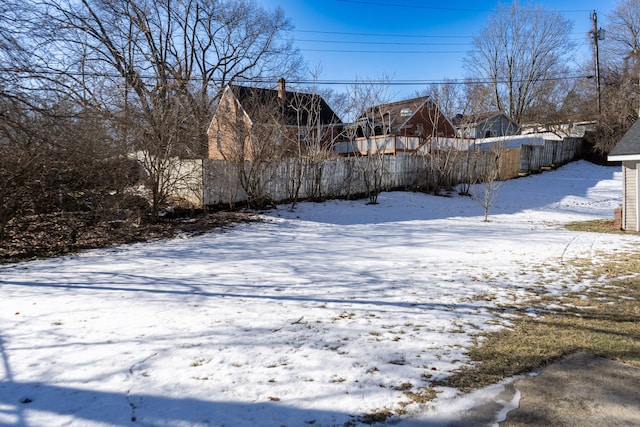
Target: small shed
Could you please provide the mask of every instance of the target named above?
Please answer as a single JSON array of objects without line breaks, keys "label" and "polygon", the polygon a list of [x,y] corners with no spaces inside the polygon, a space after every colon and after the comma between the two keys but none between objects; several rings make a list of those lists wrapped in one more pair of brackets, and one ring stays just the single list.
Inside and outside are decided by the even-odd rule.
[{"label": "small shed", "polygon": [[638,119],[619,141],[608,156],[608,161],[622,161],[623,183],[623,196],[621,228],[624,230],[635,231],[640,231],[640,119]]}]

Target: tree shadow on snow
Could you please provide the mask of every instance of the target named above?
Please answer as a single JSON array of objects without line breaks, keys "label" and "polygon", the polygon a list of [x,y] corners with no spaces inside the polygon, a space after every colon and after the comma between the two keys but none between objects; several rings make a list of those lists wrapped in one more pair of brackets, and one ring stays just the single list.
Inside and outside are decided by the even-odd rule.
[{"label": "tree shadow on snow", "polygon": [[[397,191],[399,192],[384,192],[378,196],[378,205],[367,205],[367,199],[344,201],[329,201],[321,203],[300,204],[294,211],[287,210],[287,206],[283,205],[279,210],[272,211],[269,215],[337,225],[375,224],[419,220],[432,220],[456,217],[483,217],[485,208],[468,196],[462,196],[454,192],[445,196],[436,196],[422,193]],[[600,166],[584,161],[578,161],[563,166],[559,169],[501,182],[496,192],[497,198],[490,210],[491,215],[502,214],[514,214],[525,210],[558,209],[572,213],[581,213],[578,206],[574,211],[571,205],[556,205],[568,196],[585,197],[602,181],[614,179],[614,174],[619,171],[619,167]],[[359,208],[354,216],[354,208]]]},{"label": "tree shadow on snow", "polygon": [[[288,406],[284,401],[270,401],[251,403],[216,401],[214,396],[211,400],[202,400],[191,398],[176,398],[129,393],[125,389],[121,392],[107,392],[39,383],[0,381],[0,424],[4,426],[30,426],[40,424],[35,420],[49,419],[52,425],[72,424],[77,425],[90,422],[116,426],[157,425],[180,425],[197,426],[226,425],[230,426],[283,425],[355,425],[357,417],[337,412],[298,409]],[[270,400],[278,400],[275,396]]]}]

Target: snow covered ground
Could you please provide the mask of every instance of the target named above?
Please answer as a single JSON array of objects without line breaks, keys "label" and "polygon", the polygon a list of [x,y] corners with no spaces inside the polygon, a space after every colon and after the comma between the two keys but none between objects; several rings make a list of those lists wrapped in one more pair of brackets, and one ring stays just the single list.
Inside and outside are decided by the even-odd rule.
[{"label": "snow covered ground", "polygon": [[[565,231],[560,225],[568,221],[612,217],[614,208],[622,202],[620,170],[579,161],[554,171],[510,181],[501,188],[488,223],[483,222],[483,209],[467,196],[438,197],[417,193],[382,193],[379,205],[366,205],[364,200],[301,204],[294,212],[285,205],[264,215],[265,221],[199,236],[85,252],[76,256],[0,266],[0,426],[157,426],[341,426],[366,412],[400,408],[407,390],[415,392],[468,363],[465,353],[475,332],[492,330],[507,322],[489,310],[499,304],[523,300],[537,289],[554,294],[589,286],[589,282],[576,283],[553,267],[575,257],[592,257],[640,243],[638,236],[606,235]],[[465,397],[448,388],[427,405],[407,405],[408,416],[387,421],[395,425],[444,425],[459,418],[465,409],[500,391],[500,384]]]}]

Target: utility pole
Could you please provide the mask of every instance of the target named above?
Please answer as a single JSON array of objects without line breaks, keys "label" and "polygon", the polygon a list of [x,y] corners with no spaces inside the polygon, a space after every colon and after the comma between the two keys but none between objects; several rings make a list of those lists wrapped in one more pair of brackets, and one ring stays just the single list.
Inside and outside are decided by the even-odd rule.
[{"label": "utility pole", "polygon": [[601,113],[601,98],[600,75],[599,57],[599,53],[598,40],[604,40],[604,29],[598,29],[597,20],[597,14],[594,9],[591,16],[593,26],[592,29],[591,34],[593,38],[594,50],[595,72],[596,89],[597,103],[597,108],[598,120],[600,119]]}]

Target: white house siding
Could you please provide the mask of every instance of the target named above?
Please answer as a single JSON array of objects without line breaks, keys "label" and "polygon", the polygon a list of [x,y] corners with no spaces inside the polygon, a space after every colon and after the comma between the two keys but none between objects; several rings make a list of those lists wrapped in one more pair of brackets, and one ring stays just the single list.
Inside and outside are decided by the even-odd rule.
[{"label": "white house siding", "polygon": [[198,208],[203,206],[203,159],[183,159],[176,157],[167,158],[159,160],[147,151],[139,151],[129,154],[129,158],[133,159],[139,162],[141,170],[141,177],[148,178],[147,173],[142,165],[146,165],[146,168],[156,167],[161,164],[161,171],[160,185],[163,193],[167,195],[170,203],[176,206],[191,208],[193,207]]},{"label": "white house siding", "polygon": [[189,160],[185,159],[178,160],[176,159],[166,171],[167,175],[165,178],[174,204],[184,207],[192,207],[199,208],[203,206],[203,159],[193,159]]},{"label": "white house siding", "polygon": [[640,174],[638,173],[640,169],[639,164],[635,161],[627,161],[623,163],[624,193],[625,207],[623,214],[623,229],[630,230],[640,231],[640,219],[639,221],[640,210],[638,205],[640,200]]}]

